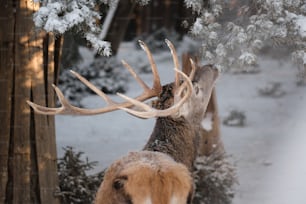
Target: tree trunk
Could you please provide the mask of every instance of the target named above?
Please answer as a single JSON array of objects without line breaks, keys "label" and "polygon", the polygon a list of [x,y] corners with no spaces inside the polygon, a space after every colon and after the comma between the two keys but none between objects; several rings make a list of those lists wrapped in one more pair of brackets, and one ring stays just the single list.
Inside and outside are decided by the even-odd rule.
[{"label": "tree trunk", "polygon": [[119,1],[117,9],[115,13],[109,29],[105,38],[105,40],[111,42],[112,52],[113,55],[115,56],[122,41],[126,32],[131,16],[135,6],[135,1]]},{"label": "tree trunk", "polygon": [[5,1],[0,4],[1,9],[0,20],[0,93],[1,97],[0,104],[0,119],[1,123],[0,134],[0,203],[59,203],[59,198],[54,196],[56,189],[58,186],[56,153],[54,117],[34,114],[26,103],[26,100],[30,100],[36,103],[49,106],[53,106],[54,97],[53,90],[51,90],[51,83],[54,83],[57,76],[58,68],[59,49],[60,43],[56,41],[47,34],[42,32],[38,33],[35,32],[32,18],[34,12],[38,6],[31,1],[21,0],[14,1]]}]

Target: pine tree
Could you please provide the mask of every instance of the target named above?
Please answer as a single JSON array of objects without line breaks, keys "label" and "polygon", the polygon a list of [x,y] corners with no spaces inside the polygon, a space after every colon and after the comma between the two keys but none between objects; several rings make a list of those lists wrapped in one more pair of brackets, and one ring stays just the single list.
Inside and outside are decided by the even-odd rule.
[{"label": "pine tree", "polygon": [[256,66],[258,58],[257,57],[258,51],[266,45],[270,45],[277,46],[282,45],[291,48],[292,58],[302,66],[306,66],[306,11],[306,5],[305,1],[299,0],[260,0],[232,1],[226,2],[218,0],[209,0],[205,6],[202,0],[185,0],[186,6],[191,8],[198,16],[191,28],[191,34],[202,41],[202,53],[205,59],[223,69],[227,69],[231,67],[237,68],[244,71]]}]

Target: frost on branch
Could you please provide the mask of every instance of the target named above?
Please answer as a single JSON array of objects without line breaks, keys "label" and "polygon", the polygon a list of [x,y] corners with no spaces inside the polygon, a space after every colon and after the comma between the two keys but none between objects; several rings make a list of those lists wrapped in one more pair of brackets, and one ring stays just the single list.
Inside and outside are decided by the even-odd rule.
[{"label": "frost on branch", "polygon": [[192,8],[192,10],[198,13],[200,13],[202,8],[204,7],[204,1],[200,0],[201,1],[197,0],[186,0],[184,1],[185,3],[187,8]]},{"label": "frost on branch", "polygon": [[193,27],[192,25],[191,32],[195,35],[200,35],[203,30],[203,23],[201,18],[197,18],[196,21],[195,20]]},{"label": "frost on branch", "polygon": [[306,5],[305,1],[299,0],[268,0],[252,1],[252,4],[247,1],[231,1],[211,0],[207,1],[197,0],[184,0],[186,7],[190,8],[198,15],[193,25],[190,29],[190,33],[196,38],[201,41],[203,58],[209,63],[214,63],[218,67],[229,70],[234,69],[236,71],[241,70],[242,72],[256,68],[257,60],[256,56],[264,46],[286,46],[293,52],[296,50],[306,50],[306,45],[305,41],[306,35]]},{"label": "frost on branch", "polygon": [[241,52],[243,53],[239,56],[238,61],[239,68],[236,68],[240,70],[235,70],[235,68],[231,69],[234,71],[249,73],[255,73],[259,71],[258,65],[257,62],[257,56],[253,53],[251,53],[247,51],[243,52]]},{"label": "frost on branch", "polygon": [[[100,14],[97,8],[101,3],[114,7],[118,4],[119,0],[67,0],[63,1],[59,0],[41,0],[43,6],[35,13],[33,18],[35,26],[40,29],[57,34],[61,35],[68,31],[80,32],[83,36],[99,54],[106,56],[111,56],[111,46],[109,42],[104,41],[101,37],[102,29],[98,22],[101,18]],[[143,5],[149,4],[150,0],[136,0],[136,3]]]},{"label": "frost on branch", "polygon": [[96,5],[99,3],[110,3],[104,0],[102,2],[91,0],[92,1],[84,0],[75,1],[71,0],[66,1],[49,1],[46,5],[41,7],[34,15],[34,23],[36,27],[44,30],[48,32],[52,32],[56,34],[63,34],[69,30],[73,30],[82,34],[93,47],[97,51],[101,54],[107,56],[111,55],[110,43],[106,42],[99,38],[99,34],[101,33],[101,29],[97,23],[97,20],[102,18],[96,9]]},{"label": "frost on branch", "polygon": [[136,4],[137,3],[143,6],[148,4],[150,1],[151,0],[136,0]]},{"label": "frost on branch", "polygon": [[90,42],[91,42],[93,48],[99,53],[105,56],[110,56],[111,52],[111,44],[109,42],[105,41],[103,41],[99,40],[98,36],[94,34],[90,33],[86,33],[85,36],[86,40]]}]

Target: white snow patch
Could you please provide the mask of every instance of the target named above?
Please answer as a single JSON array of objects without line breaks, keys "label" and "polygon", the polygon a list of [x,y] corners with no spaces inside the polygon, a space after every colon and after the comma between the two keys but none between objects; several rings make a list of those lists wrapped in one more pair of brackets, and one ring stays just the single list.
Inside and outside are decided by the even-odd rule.
[{"label": "white snow patch", "polygon": [[143,204],[152,204],[152,202],[151,197],[147,197],[149,198],[146,198]]},{"label": "white snow patch", "polygon": [[207,113],[206,114],[204,120],[202,122],[202,127],[207,131],[211,131],[213,128],[213,113],[209,112]]},{"label": "white snow patch", "polygon": [[202,32],[203,28],[203,22],[201,18],[197,18],[191,29],[191,31],[194,35],[198,35]]},{"label": "white snow patch", "polygon": [[299,27],[299,33],[301,36],[301,37],[305,38],[306,36],[306,16],[302,15],[298,15],[296,21],[296,22]]}]

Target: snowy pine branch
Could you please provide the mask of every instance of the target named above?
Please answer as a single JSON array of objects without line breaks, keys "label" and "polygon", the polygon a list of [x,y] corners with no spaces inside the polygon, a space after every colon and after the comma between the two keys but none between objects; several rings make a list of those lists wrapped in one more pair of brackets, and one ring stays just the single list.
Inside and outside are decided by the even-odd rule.
[{"label": "snowy pine branch", "polygon": [[[98,53],[107,56],[111,56],[111,47],[110,43],[105,41],[99,37],[102,31],[102,27],[98,24],[98,20],[100,20],[101,16],[97,8],[97,6],[103,3],[109,5],[110,7],[114,7],[118,4],[119,0],[64,0],[66,1],[58,0],[43,0],[42,5],[39,10],[35,13],[33,18],[35,26],[40,29],[57,34],[61,35],[68,31],[72,30],[81,33],[84,37]],[[149,0],[137,0],[136,2],[142,5],[148,4]]]},{"label": "snowy pine branch", "polygon": [[207,61],[215,64],[219,67],[225,69],[230,67],[234,67],[243,69],[250,66],[255,66],[257,63],[256,53],[266,44],[271,45],[289,45],[296,48],[293,52],[295,60],[297,58],[306,65],[304,54],[306,50],[306,2],[301,0],[272,0],[244,1],[245,5],[240,1],[227,3],[220,0],[211,0],[207,1],[197,0],[184,0],[186,7],[191,8],[198,16],[196,20],[191,28],[190,33],[197,38],[201,40],[202,44],[202,54]]},{"label": "snowy pine branch", "polygon": [[98,37],[101,31],[101,27],[97,24],[97,20],[102,19],[99,13],[96,9],[96,5],[99,3],[111,3],[105,0],[100,2],[92,0],[91,1],[85,0],[80,0],[76,1],[72,0],[68,0],[66,1],[49,1],[37,11],[34,15],[34,22],[36,27],[44,30],[48,32],[52,32],[56,34],[63,34],[68,31],[73,29],[78,32],[82,33],[89,43],[100,53],[106,56],[110,56],[111,54],[110,43],[104,41]]},{"label": "snowy pine branch", "polygon": [[[296,48],[293,52],[295,58],[299,58],[299,62],[304,62],[304,55],[306,48],[306,3],[302,0],[269,0],[247,1],[234,1],[210,0],[206,1],[200,0],[184,0],[185,6],[191,9],[198,16],[190,30],[190,33],[202,41],[202,53],[204,57],[209,63],[213,63],[217,66],[224,69],[230,67],[243,68],[257,65],[257,59],[256,54],[265,44],[270,45],[289,45]],[[100,38],[102,29],[97,20],[101,19],[100,13],[96,10],[97,6],[102,3],[115,6],[120,0],[68,0],[64,1],[56,0],[45,0],[43,6],[34,15],[34,20],[36,27],[57,34],[62,34],[70,30],[80,32],[94,48],[100,53],[107,56],[111,55],[111,44]],[[139,4],[144,5],[149,3],[149,0],[134,0]]]}]

